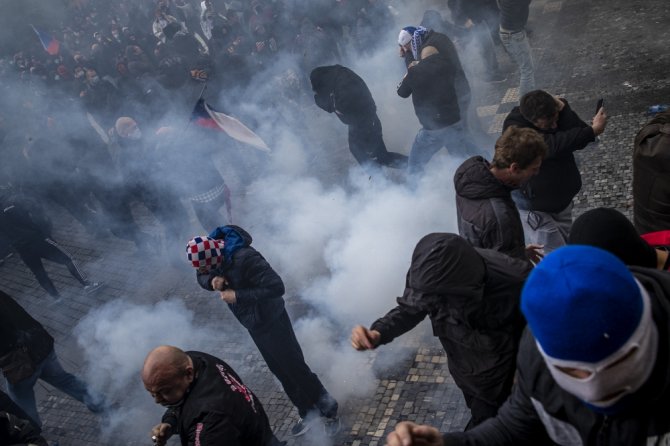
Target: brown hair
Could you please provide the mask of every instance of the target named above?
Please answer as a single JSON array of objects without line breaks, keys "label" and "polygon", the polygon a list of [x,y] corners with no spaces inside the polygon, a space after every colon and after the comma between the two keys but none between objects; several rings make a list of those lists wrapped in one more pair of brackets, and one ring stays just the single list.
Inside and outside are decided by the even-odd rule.
[{"label": "brown hair", "polygon": [[532,123],[533,123],[540,119],[551,119],[558,111],[558,105],[554,96],[542,90],[535,90],[527,93],[520,99],[520,105],[519,110],[524,118]]},{"label": "brown hair", "polygon": [[539,157],[543,159],[546,157],[548,149],[543,137],[536,131],[530,128],[520,128],[515,126],[511,126],[496,140],[494,157],[491,164],[497,168],[506,168],[510,167],[512,163],[516,163],[521,169],[525,169]]}]

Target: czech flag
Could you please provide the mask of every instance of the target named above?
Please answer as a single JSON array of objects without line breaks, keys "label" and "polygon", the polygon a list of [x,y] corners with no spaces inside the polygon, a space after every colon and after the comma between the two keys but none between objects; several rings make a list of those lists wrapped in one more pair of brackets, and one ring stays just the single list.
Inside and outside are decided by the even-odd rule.
[{"label": "czech flag", "polygon": [[52,36],[48,33],[44,31],[39,30],[31,25],[32,28],[37,35],[44,49],[51,55],[58,55],[60,47],[60,43]]},{"label": "czech flag", "polygon": [[197,101],[190,120],[199,126],[225,132],[229,136],[236,140],[253,146],[261,150],[269,152],[270,148],[267,145],[260,137],[234,117],[229,116],[221,112],[216,111],[201,98]]}]

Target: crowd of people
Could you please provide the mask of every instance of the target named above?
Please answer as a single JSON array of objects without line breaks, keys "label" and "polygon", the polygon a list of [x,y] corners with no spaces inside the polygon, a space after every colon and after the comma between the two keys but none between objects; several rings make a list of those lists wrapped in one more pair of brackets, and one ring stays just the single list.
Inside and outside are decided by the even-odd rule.
[{"label": "crowd of people", "polygon": [[[253,80],[275,73],[281,90],[264,105],[272,106],[298,90],[347,126],[349,149],[358,165],[375,175],[389,168],[404,171],[410,188],[423,176],[432,157],[443,148],[462,163],[453,173],[459,234],[432,232],[417,242],[398,305],[368,327],[356,325],[350,335],[354,350],[373,350],[412,329],[428,316],[449,360],[449,370],[472,415],[464,432],[442,434],[433,427],[404,421],[387,438],[388,446],[508,444],[663,444],[670,436],[670,424],[666,418],[670,277],[667,159],[670,112],[658,114],[635,138],[634,171],[635,223],[614,209],[598,208],[572,219],[573,200],[583,185],[573,152],[594,149],[609,120],[604,107],[582,119],[567,100],[535,87],[534,68],[526,29],[530,0],[448,0],[449,22],[439,11],[426,11],[420,24],[398,24],[400,6],[389,0],[249,1],[195,0],[114,1],[77,0],[66,3],[67,21],[57,26],[36,26],[33,45],[0,58],[0,146],[4,162],[0,176],[0,255],[16,253],[48,294],[58,300],[62,296],[44,269],[42,258],[63,264],[89,294],[104,285],[85,276],[74,259],[54,238],[49,206],[60,205],[92,235],[125,238],[137,247],[183,263],[183,244],[192,235],[188,205],[206,234],[187,241],[186,258],[196,270],[195,284],[218,295],[244,327],[299,415],[290,432],[298,437],[320,423],[326,436],[335,437],[340,431],[339,405],[307,363],[285,307],[283,279],[252,245],[252,235],[232,222],[231,191],[211,156],[223,144],[237,171],[248,170],[248,150],[240,155],[240,143],[192,123],[183,127],[195,103],[201,104],[205,88],[226,93],[225,107],[242,99]],[[149,435],[158,446],[177,434],[183,445],[235,444],[273,446],[285,444],[273,434],[263,403],[223,359],[165,344],[148,353],[140,374],[148,394],[167,411]],[[85,404],[93,413],[108,413],[114,405],[60,365],[50,333],[7,293],[0,292],[0,362],[9,395],[0,392],[0,438],[4,444],[44,444],[33,387],[40,378]],[[372,54],[380,46],[379,29],[397,29],[397,42],[406,70],[396,89],[401,98],[411,97],[420,128],[407,155],[387,150],[375,101],[364,79],[345,65],[351,54]],[[520,101],[508,114],[493,149],[475,144],[469,114],[474,82],[498,82],[504,78],[495,53],[498,42],[519,69]],[[483,77],[461,60],[468,43],[475,43],[486,71]],[[152,214],[160,231],[138,223],[132,207],[139,203]],[[290,58],[291,70],[274,72],[277,60]],[[254,117],[241,111],[244,121],[255,127]],[[187,153],[182,148],[197,139],[197,146]],[[189,181],[172,181],[175,170]]]}]

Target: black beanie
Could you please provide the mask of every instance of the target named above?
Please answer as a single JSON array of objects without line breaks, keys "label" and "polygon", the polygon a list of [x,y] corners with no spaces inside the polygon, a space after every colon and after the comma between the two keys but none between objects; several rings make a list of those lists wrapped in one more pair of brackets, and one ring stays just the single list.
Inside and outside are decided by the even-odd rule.
[{"label": "black beanie", "polygon": [[608,208],[597,208],[586,212],[576,219],[571,228],[567,244],[580,245],[588,245],[601,248],[615,255],[627,265],[639,266],[653,268],[657,267],[657,259],[655,249],[649,245],[640,237],[632,223],[621,213],[614,209]]}]

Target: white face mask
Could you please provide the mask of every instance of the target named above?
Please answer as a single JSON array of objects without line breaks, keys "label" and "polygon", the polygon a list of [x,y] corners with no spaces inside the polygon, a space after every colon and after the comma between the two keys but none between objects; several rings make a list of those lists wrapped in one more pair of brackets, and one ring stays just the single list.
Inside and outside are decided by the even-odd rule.
[{"label": "white face mask", "polygon": [[[549,369],[552,376],[560,387],[590,405],[602,408],[611,407],[626,395],[636,392],[647,381],[654,367],[658,346],[658,332],[651,315],[651,302],[646,290],[638,283],[643,300],[643,312],[639,325],[629,340],[614,353],[596,363],[590,363],[555,359],[545,354],[538,342],[538,347]],[[577,369],[591,373],[587,378],[575,378],[559,368]]]}]

